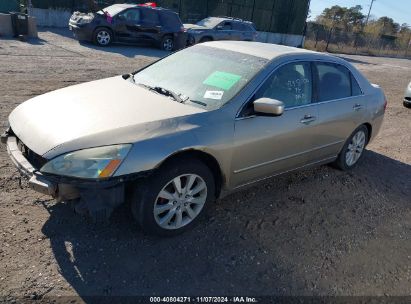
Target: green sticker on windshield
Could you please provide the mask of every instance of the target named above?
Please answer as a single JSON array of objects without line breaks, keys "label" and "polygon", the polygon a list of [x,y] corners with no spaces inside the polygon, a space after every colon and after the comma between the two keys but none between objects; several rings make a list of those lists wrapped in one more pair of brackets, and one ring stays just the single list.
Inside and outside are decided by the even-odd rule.
[{"label": "green sticker on windshield", "polygon": [[216,71],[210,75],[203,83],[203,84],[213,86],[222,89],[226,91],[230,90],[232,86],[236,84],[241,78],[241,76],[229,73],[217,71]]}]

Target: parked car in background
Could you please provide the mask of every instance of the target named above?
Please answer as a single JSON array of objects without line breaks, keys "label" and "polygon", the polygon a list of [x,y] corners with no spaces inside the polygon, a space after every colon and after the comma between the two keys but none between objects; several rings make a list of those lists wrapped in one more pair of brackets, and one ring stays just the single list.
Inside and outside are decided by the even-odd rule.
[{"label": "parked car in background", "polygon": [[251,22],[229,17],[208,17],[194,24],[183,24],[188,34],[188,45],[192,45],[197,43],[209,41],[227,40],[250,41],[255,41],[258,34],[253,23]]},{"label": "parked car in background", "polygon": [[331,163],[343,170],[350,170],[358,164],[368,143],[378,134],[385,113],[386,99],[381,88],[372,84],[351,64],[337,57],[290,47],[253,42],[221,41],[200,44],[172,54],[137,72],[68,87],[33,98],[19,105],[9,116],[9,127],[2,137],[12,160],[22,173],[29,178],[29,185],[37,191],[54,196],[59,201],[72,201],[75,206],[95,217],[108,214],[128,197],[134,217],[145,232],[163,235],[175,235],[193,226],[208,205],[218,198],[251,184],[273,176],[316,165]]},{"label": "parked car in background", "polygon": [[177,13],[170,10],[148,5],[122,4],[116,4],[105,8],[95,13],[90,13],[86,14],[77,12],[73,14],[69,22],[69,28],[73,32],[75,37],[80,40],[91,41],[100,46],[109,46],[112,42],[133,43],[150,43],[155,45],[166,51],[172,51],[186,46],[187,37],[182,23]]},{"label": "parked car in background", "polygon": [[404,95],[403,105],[406,107],[411,108],[411,82],[410,82],[407,87],[405,91],[405,97]]}]

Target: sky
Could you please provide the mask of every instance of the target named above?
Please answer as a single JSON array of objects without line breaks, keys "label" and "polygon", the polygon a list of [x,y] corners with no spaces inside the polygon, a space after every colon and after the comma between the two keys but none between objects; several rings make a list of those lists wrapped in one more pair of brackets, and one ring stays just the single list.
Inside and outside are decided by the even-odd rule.
[{"label": "sky", "polygon": [[[371,16],[378,18],[378,17],[387,16],[391,18],[396,22],[400,24],[406,23],[411,25],[411,0],[376,0],[372,7]],[[363,14],[367,15],[371,2],[371,0],[311,0],[310,8],[311,12],[311,19],[315,19],[315,17],[322,13],[323,9],[331,6],[336,5],[347,7],[351,7],[357,5],[361,5],[363,8]]]}]

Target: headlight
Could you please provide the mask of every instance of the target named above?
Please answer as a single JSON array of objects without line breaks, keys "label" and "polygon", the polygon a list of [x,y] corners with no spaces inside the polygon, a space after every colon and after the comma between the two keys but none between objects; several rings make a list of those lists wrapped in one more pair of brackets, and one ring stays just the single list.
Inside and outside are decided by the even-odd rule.
[{"label": "headlight", "polygon": [[72,177],[87,178],[93,178],[95,179],[111,177],[113,174],[120,165],[127,155],[131,147],[130,143],[123,145],[117,145],[94,148],[76,151],[59,156],[45,164],[40,170],[40,172]]},{"label": "headlight", "polygon": [[84,17],[80,17],[77,22],[79,24],[84,24],[89,23],[93,20],[93,16],[82,16]]}]

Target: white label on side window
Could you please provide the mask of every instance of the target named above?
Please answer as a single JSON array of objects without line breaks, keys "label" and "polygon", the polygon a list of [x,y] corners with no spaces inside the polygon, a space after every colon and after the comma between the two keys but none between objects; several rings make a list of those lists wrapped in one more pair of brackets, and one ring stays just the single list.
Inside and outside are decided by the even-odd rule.
[{"label": "white label on side window", "polygon": [[225,91],[206,91],[204,97],[204,98],[217,100],[221,100],[223,96],[224,92]]}]

